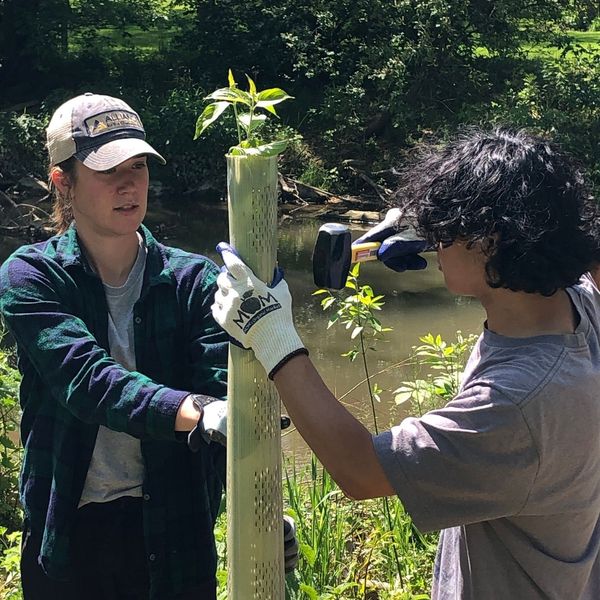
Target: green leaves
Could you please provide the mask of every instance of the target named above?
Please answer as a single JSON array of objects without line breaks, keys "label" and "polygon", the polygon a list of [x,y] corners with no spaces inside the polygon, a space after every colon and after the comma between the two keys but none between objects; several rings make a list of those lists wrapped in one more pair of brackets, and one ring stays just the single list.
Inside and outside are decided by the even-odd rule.
[{"label": "green leaves", "polygon": [[240,145],[231,147],[228,153],[234,156],[261,156],[265,157],[277,155],[284,151],[287,146],[288,142],[287,140],[279,140],[274,142],[254,147],[249,147],[245,146],[243,141]]},{"label": "green leaves", "polygon": [[[207,105],[197,120],[194,139],[198,139],[210,125],[219,119],[231,104],[233,108],[238,134],[238,144],[230,148],[229,153],[234,156],[258,156],[269,157],[276,156],[285,150],[289,140],[279,140],[267,141],[257,136],[257,132],[263,127],[267,120],[268,114],[257,112],[258,108],[277,116],[275,105],[292,98],[286,92],[279,88],[273,88],[265,90],[259,92],[254,81],[247,75],[248,91],[239,89],[230,68],[228,74],[228,81],[229,87],[217,89],[205,98],[211,100],[211,104]],[[242,107],[243,112],[238,112],[238,107]],[[246,136],[242,140],[242,131]]]},{"label": "green leaves", "polygon": [[466,358],[473,346],[477,337],[473,335],[465,337],[458,330],[455,342],[445,342],[440,335],[428,334],[419,338],[422,344],[413,349],[413,357],[419,366],[428,370],[424,377],[419,378],[409,381],[403,381],[401,386],[394,390],[394,400],[397,405],[409,403],[416,414],[421,415],[433,409],[444,405],[458,393],[461,376]]},{"label": "green leaves", "polygon": [[[9,350],[2,348],[0,352],[0,514],[3,518],[3,523],[14,528],[21,519],[18,497],[18,478],[22,457],[22,449],[17,435],[20,417],[20,409],[18,399],[18,390],[21,377],[18,371],[14,366],[14,357]],[[4,335],[4,331],[0,323],[0,342]]]},{"label": "green leaves", "polygon": [[198,139],[210,124],[216,121],[227,109],[230,105],[230,102],[222,101],[207,105],[197,121],[194,139]]},{"label": "green leaves", "polygon": [[257,107],[265,109],[277,116],[277,114],[274,105],[284,101],[284,100],[293,98],[279,88],[272,88],[260,92],[257,97]]},{"label": "green leaves", "polygon": [[250,133],[259,128],[266,122],[267,116],[263,114],[255,115],[254,116],[249,113],[243,113],[238,116],[238,120],[247,133]]},{"label": "green leaves", "polygon": [[[338,322],[344,325],[347,330],[351,330],[350,339],[354,340],[358,337],[368,335],[374,338],[381,334],[391,331],[391,328],[383,327],[380,321],[374,316],[374,311],[380,311],[383,304],[384,295],[376,295],[370,285],[359,285],[358,279],[360,270],[360,263],[355,263],[350,272],[344,289],[354,290],[354,293],[344,298],[335,297],[329,290],[323,289],[315,291],[312,295],[325,295],[321,300],[321,306],[324,311],[332,307],[336,308],[335,315],[328,321],[328,329]],[[350,351],[342,354],[352,361],[356,358],[358,352]]]}]

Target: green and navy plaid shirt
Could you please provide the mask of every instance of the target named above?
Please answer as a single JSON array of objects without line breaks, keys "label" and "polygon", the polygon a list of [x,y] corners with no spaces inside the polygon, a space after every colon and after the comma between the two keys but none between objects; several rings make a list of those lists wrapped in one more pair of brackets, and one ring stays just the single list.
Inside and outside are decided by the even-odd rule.
[{"label": "green and navy plaid shirt", "polygon": [[21,478],[21,501],[32,531],[43,534],[40,561],[48,575],[61,580],[69,577],[70,533],[92,455],[99,424],[140,438],[144,462],[143,503],[144,532],[151,578],[151,599],[167,600],[192,585],[215,577],[216,557],[213,530],[223,488],[225,451],[217,444],[204,445],[196,455],[174,435],[175,416],[182,399],[191,391],[222,398],[226,393],[227,336],[214,322],[210,309],[218,268],[206,258],[162,245],[143,226],[140,230],[148,249],[142,292],[134,308],[135,355],[138,371],[130,372],[110,358],[107,331],[107,306],[102,282],[93,272],[81,251],[74,225],[66,233],[38,244],[21,247],[0,268],[0,312],[16,341],[22,378],[20,397],[23,412],[21,428],[24,456]]}]

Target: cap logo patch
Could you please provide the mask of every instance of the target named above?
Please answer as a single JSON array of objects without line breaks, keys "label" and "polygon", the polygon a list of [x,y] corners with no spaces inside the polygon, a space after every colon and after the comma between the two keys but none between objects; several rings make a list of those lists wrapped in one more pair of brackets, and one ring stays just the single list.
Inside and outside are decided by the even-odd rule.
[{"label": "cap logo patch", "polygon": [[143,132],[144,130],[141,122],[139,118],[135,113],[120,110],[108,111],[89,118],[84,121],[88,136],[93,137],[117,129],[137,129]]}]

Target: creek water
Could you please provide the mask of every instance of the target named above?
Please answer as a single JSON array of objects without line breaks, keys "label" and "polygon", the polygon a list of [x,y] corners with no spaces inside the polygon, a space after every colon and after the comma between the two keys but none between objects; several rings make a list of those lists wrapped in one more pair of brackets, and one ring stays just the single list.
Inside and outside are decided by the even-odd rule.
[{"label": "creek water", "polygon": [[[412,347],[419,344],[419,337],[429,332],[439,334],[450,342],[458,329],[465,334],[480,332],[485,317],[479,303],[468,298],[452,296],[446,289],[434,254],[427,254],[428,268],[417,272],[395,273],[376,261],[361,265],[361,282],[372,286],[376,293],[385,295],[385,305],[378,315],[384,326],[393,328],[377,343],[375,351],[367,351],[368,365],[373,380],[382,389],[381,400],[376,406],[379,429],[385,429],[404,415],[395,405],[392,392],[404,381],[415,376],[415,368],[411,366],[395,366],[410,356]],[[332,313],[321,310],[320,297],[312,295],[316,288],[313,282],[311,258],[317,232],[323,222],[313,218],[284,219],[279,226],[279,243],[278,260],[292,293],[296,326],[319,371],[330,388],[370,430],[374,429],[368,391],[361,358],[351,362],[340,355],[354,346],[349,331],[338,325],[328,329],[327,324]],[[174,213],[151,206],[145,223],[153,230],[160,224],[165,225],[162,240],[166,244],[201,253],[221,264],[214,247],[218,242],[227,239],[227,213],[224,206],[197,207],[184,213]],[[306,456],[306,446],[297,433],[289,430],[284,434],[283,449],[301,459]],[[0,239],[0,263],[22,242],[10,238]],[[353,239],[369,228],[365,225],[351,225]]]}]

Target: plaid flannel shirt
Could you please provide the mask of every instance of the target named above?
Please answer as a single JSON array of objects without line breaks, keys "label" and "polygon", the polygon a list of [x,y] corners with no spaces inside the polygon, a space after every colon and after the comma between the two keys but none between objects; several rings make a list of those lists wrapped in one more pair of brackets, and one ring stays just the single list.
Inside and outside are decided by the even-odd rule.
[{"label": "plaid flannel shirt", "polygon": [[134,308],[134,334],[137,371],[130,372],[110,358],[107,331],[107,306],[102,282],[91,269],[82,252],[74,225],[64,234],[40,243],[21,247],[8,258],[0,269],[0,311],[17,344],[22,383],[19,391],[22,410],[21,435],[24,447],[20,493],[25,515],[33,532],[44,533],[39,561],[51,578],[68,579],[70,531],[88,470],[99,424],[140,438],[145,470],[143,485],[143,521],[153,599],[168,600],[186,587],[215,577],[216,557],[213,528],[220,502],[224,480],[225,450],[217,444],[204,445],[196,455],[174,433],[175,416],[182,399],[191,391],[222,398],[226,392],[227,336],[212,319],[211,311],[217,267],[206,258],[159,244],[145,227],[140,228],[148,249],[142,292]]}]

